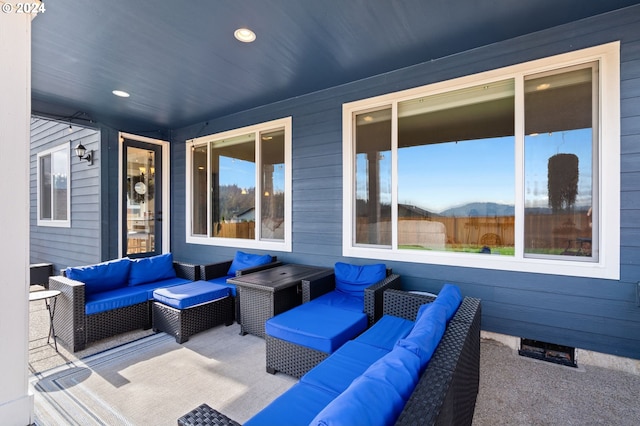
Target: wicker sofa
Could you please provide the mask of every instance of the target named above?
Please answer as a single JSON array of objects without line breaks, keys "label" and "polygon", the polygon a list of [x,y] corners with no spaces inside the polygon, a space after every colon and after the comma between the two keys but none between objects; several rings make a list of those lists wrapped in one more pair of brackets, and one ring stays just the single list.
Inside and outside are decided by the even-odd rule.
[{"label": "wicker sofa", "polygon": [[[49,277],[49,289],[62,292],[57,298],[54,324],[58,341],[70,351],[75,352],[83,349],[90,343],[130,331],[151,328],[152,324],[151,309],[151,301],[154,289],[162,287],[182,284],[199,280],[199,266],[174,261],[170,253],[164,255],[132,260],[125,258],[94,265],[64,269],[59,276]],[[85,281],[78,280],[82,277],[87,277]]]},{"label": "wicker sofa", "polygon": [[[408,387],[403,385],[404,367],[411,362],[399,362],[397,358],[385,359],[396,351],[398,345],[411,349],[401,340],[410,340],[413,331],[399,331],[409,326],[404,321],[416,328],[421,321],[415,317],[425,309],[421,306],[435,301],[433,297],[391,289],[384,292],[383,308],[385,317],[356,339],[351,341],[325,361],[313,369],[291,388],[246,422],[246,426],[284,423],[323,425],[360,424],[432,425],[471,425],[479,386],[481,304],[478,299],[465,297],[453,316],[446,324],[442,336],[434,348],[414,387]],[[178,424],[188,424],[192,419],[206,417],[214,424],[239,424],[204,403],[178,420]],[[391,351],[378,358],[374,346],[387,346],[399,336],[406,336],[397,340]],[[342,357],[336,368],[328,369],[333,357]],[[331,395],[331,388],[345,389],[340,393]],[[386,333],[379,334],[379,328],[386,329]],[[387,371],[380,376],[380,366]],[[355,357],[360,361],[350,361],[348,357]],[[333,371],[333,376],[327,379],[327,373]],[[394,386],[399,383],[401,390]],[[406,381],[416,381],[414,377]]]}]

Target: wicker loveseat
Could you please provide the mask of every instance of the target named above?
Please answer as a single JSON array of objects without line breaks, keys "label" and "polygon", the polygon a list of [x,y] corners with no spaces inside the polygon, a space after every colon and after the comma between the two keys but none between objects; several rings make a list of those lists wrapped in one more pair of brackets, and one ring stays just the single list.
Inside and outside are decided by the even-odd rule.
[{"label": "wicker loveseat", "polygon": [[[425,321],[415,317],[429,310],[422,306],[434,301],[434,297],[390,289],[384,292],[384,317],[362,335],[347,344],[304,376],[300,381],[245,423],[246,426],[278,424],[346,425],[354,424],[439,425],[471,425],[479,386],[481,305],[478,299],[465,297],[453,316],[446,324],[444,331],[431,355],[417,380],[413,377],[404,380],[406,367],[413,363],[408,358],[393,356],[400,346],[405,350],[414,351],[411,344],[415,328],[424,330]],[[215,424],[238,424],[204,403],[177,421],[188,425],[190,420],[204,415]],[[434,314],[437,322],[443,319]],[[413,382],[407,387],[404,382]],[[383,348],[394,348],[386,352]],[[418,351],[419,356],[425,355]]]},{"label": "wicker loveseat", "polygon": [[149,329],[152,325],[150,304],[155,288],[184,284],[199,279],[199,266],[173,261],[172,254],[168,254],[133,260],[124,258],[98,264],[64,269],[60,276],[49,277],[49,289],[62,291],[57,299],[54,324],[58,341],[70,351],[74,352],[84,349],[89,343],[130,331],[141,329]]}]

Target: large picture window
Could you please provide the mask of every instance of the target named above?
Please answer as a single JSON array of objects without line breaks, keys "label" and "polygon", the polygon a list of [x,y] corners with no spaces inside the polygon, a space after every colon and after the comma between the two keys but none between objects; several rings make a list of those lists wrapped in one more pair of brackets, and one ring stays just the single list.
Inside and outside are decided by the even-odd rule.
[{"label": "large picture window", "polygon": [[187,191],[189,195],[187,214],[191,222],[187,237],[188,242],[241,247],[272,249],[290,251],[291,244],[290,151],[291,119],[289,118],[187,141],[187,166],[188,174]]},{"label": "large picture window", "polygon": [[37,178],[38,226],[47,226],[70,227],[70,144],[66,143],[52,149],[41,152],[37,154]]},{"label": "large picture window", "polygon": [[439,264],[609,278],[619,276],[619,46],[614,43],[594,48],[344,105],[344,116],[344,255]]}]

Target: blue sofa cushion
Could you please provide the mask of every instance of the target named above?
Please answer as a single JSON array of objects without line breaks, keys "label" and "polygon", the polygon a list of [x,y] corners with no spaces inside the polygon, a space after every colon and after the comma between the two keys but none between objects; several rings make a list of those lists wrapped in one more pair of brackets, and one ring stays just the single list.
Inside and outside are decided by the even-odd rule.
[{"label": "blue sofa cushion", "polygon": [[219,277],[208,280],[208,282],[216,284],[225,286],[229,288],[232,296],[236,298],[236,286],[233,284],[227,283],[227,279],[236,277],[233,275],[227,275],[225,276]]},{"label": "blue sofa cushion", "polygon": [[430,303],[420,307],[414,326],[408,335],[404,338],[399,340],[396,345],[404,348],[414,353],[420,357],[422,367],[426,366],[441,339],[444,334],[446,326],[446,307],[443,305],[438,305],[434,303]]},{"label": "blue sofa cushion", "polygon": [[381,319],[377,321],[374,325],[356,338],[355,341],[383,349],[390,352],[394,347],[397,341],[407,336],[414,326],[414,322],[398,317],[388,315],[384,315]]},{"label": "blue sofa cushion", "polygon": [[177,277],[173,264],[173,258],[172,253],[159,255],[145,258],[136,259],[131,261],[131,268],[129,276],[129,286],[133,286]]},{"label": "blue sofa cushion", "polygon": [[368,322],[366,314],[333,307],[311,301],[275,316],[266,321],[265,326],[266,334],[283,340],[327,353],[332,353],[347,341],[359,334],[367,328]]},{"label": "blue sofa cushion", "polygon": [[403,399],[407,401],[414,389],[419,379],[421,370],[421,361],[418,355],[398,345],[390,352],[371,365],[363,374],[363,376],[389,384],[395,388]]},{"label": "blue sofa cushion", "polygon": [[363,266],[349,264],[340,262],[337,262],[334,267],[335,280],[336,284],[336,291],[346,293],[351,295],[363,297],[365,288],[380,281],[386,277],[386,266],[383,264],[361,265]]},{"label": "blue sofa cushion", "polygon": [[235,255],[231,265],[227,273],[228,275],[235,276],[237,271],[240,270],[252,267],[264,265],[272,262],[272,258],[269,254],[261,255],[246,253],[241,251],[237,251]]},{"label": "blue sofa cushion", "polygon": [[291,425],[306,425],[328,404],[338,396],[338,394],[304,383],[298,382],[253,417],[243,424],[246,426],[270,426],[286,424]]},{"label": "blue sofa cushion", "polygon": [[449,321],[454,315],[462,301],[462,296],[460,291],[458,287],[452,284],[446,283],[441,289],[433,303],[445,306],[446,320]]},{"label": "blue sofa cushion", "polygon": [[87,295],[85,301],[85,314],[90,315],[125,307],[149,301],[149,294],[147,289],[138,287],[132,287],[126,286],[117,289],[93,294]]},{"label": "blue sofa cushion", "polygon": [[352,340],[347,342],[333,353],[332,355],[321,362],[302,377],[299,381],[325,389],[334,392],[340,393],[347,389],[353,380],[363,373],[375,362],[387,354],[387,350],[372,346]]},{"label": "blue sofa cushion", "polygon": [[179,285],[159,288],[153,291],[153,299],[167,305],[179,309],[185,309],[192,306],[230,296],[230,291],[228,287],[223,286],[205,281],[197,281]]},{"label": "blue sofa cushion", "polygon": [[360,296],[354,296],[346,293],[335,291],[331,291],[313,299],[313,303],[321,303],[327,305],[358,312],[364,312],[364,295]]},{"label": "blue sofa cushion", "polygon": [[130,270],[131,263],[129,258],[120,259],[93,265],[67,268],[65,273],[68,278],[85,283],[85,296],[112,290],[126,286]]}]

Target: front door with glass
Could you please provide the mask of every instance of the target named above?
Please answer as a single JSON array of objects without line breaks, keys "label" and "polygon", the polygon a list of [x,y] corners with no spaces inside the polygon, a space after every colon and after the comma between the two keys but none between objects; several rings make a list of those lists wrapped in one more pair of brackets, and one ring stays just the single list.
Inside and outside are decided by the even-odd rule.
[{"label": "front door with glass", "polygon": [[162,181],[161,176],[162,166],[162,150],[160,145],[125,139],[123,146],[123,174],[122,178],[123,192],[123,227],[123,254],[129,257],[141,257],[162,253]]}]

